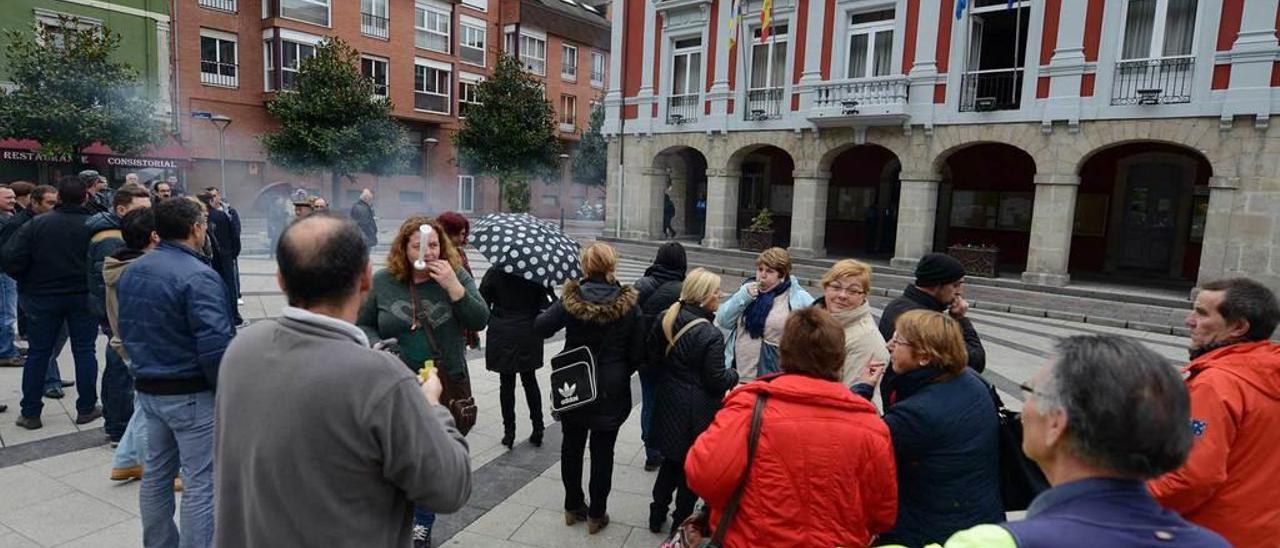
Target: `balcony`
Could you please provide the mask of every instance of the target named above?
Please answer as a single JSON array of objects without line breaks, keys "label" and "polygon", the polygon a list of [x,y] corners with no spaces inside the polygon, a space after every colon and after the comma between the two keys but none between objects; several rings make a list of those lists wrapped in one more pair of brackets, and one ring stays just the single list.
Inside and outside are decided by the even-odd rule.
[{"label": "balcony", "polygon": [[748,121],[762,121],[781,118],[782,107],[783,87],[755,89],[747,91],[746,107],[744,111],[744,119]]},{"label": "balcony", "polygon": [[679,95],[668,97],[667,123],[674,125],[689,123],[697,120],[701,104],[699,94],[695,94]]},{"label": "balcony", "polygon": [[447,115],[450,111],[449,106],[450,100],[450,96],[423,92],[414,92],[414,108],[418,110]]},{"label": "balcony", "polygon": [[366,13],[361,13],[361,31],[363,35],[383,39],[389,39],[389,20],[388,18]]},{"label": "balcony", "polygon": [[201,83],[207,85],[219,87],[235,88],[238,87],[238,65],[233,63],[225,63],[201,60]]},{"label": "balcony", "polygon": [[237,12],[237,0],[199,0],[198,3],[199,6],[232,13]]},{"label": "balcony", "polygon": [[907,119],[908,83],[903,75],[834,81],[820,84],[814,89],[814,99],[808,117],[810,121],[818,125],[894,125]]},{"label": "balcony", "polygon": [[1194,58],[1189,56],[1122,61],[1117,62],[1112,93],[1111,105],[1150,105],[1184,103],[1190,102],[1193,79]]},{"label": "balcony", "polygon": [[1019,109],[1023,84],[1023,68],[1005,68],[998,69],[970,71],[963,74],[959,112],[981,112]]}]

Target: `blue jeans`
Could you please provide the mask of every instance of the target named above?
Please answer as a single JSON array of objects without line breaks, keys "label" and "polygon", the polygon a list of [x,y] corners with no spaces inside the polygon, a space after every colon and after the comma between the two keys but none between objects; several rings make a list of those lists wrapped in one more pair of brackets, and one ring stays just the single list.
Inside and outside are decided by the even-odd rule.
[{"label": "blue jeans", "polygon": [[133,379],[126,367],[124,361],[114,349],[108,347],[105,352],[106,356],[101,388],[103,405],[104,421],[104,431],[111,440],[120,440],[129,424],[134,405]]},{"label": "blue jeans", "polygon": [[79,414],[87,414],[93,411],[97,404],[97,362],[94,354],[97,331],[97,323],[87,310],[85,294],[67,295],[22,295],[24,309],[28,319],[30,348],[24,368],[22,384],[23,396],[21,403],[22,416],[39,417],[43,407],[42,398],[51,358],[59,331],[65,323],[72,344],[78,389],[76,408]]},{"label": "blue jeans", "polygon": [[[188,395],[157,395],[138,393],[137,398],[144,413],[147,438],[143,477],[139,496],[144,548],[203,548],[212,545],[214,529],[213,483],[214,419],[214,395],[212,390]],[[181,537],[173,519],[176,506],[172,484],[181,469],[184,482],[181,511]]]},{"label": "blue jeans", "polygon": [[54,390],[62,391],[62,381],[58,364],[58,359],[69,338],[66,324],[64,323],[60,329],[50,358],[48,372],[46,376],[45,387],[45,391]]},{"label": "blue jeans", "polygon": [[649,435],[657,389],[656,385],[657,381],[656,373],[647,373],[642,370],[639,375],[642,392],[641,427],[642,433],[642,439],[645,445],[646,460],[662,457],[656,449],[650,448]]},{"label": "blue jeans", "polygon": [[17,289],[16,282],[7,275],[0,274],[0,359],[19,356],[18,350],[14,343],[17,318]]},{"label": "blue jeans", "polygon": [[436,520],[436,514],[420,507],[414,506],[414,525],[417,526],[419,525],[425,527],[429,530],[432,529]]},{"label": "blue jeans", "polygon": [[147,445],[146,412],[141,406],[139,398],[133,398],[134,409],[127,426],[113,455],[112,468],[128,468],[143,464],[145,458]]}]

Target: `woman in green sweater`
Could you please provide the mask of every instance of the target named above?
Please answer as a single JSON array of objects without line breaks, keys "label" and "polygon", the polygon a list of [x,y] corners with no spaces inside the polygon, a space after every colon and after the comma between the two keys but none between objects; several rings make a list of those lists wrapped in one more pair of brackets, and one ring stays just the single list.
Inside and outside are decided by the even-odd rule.
[{"label": "woman in green sweater", "polygon": [[[416,373],[426,360],[433,359],[446,385],[445,398],[470,398],[470,385],[465,354],[463,330],[480,331],[487,327],[489,308],[478,291],[473,278],[462,268],[459,254],[436,221],[424,216],[408,218],[400,228],[392,243],[385,268],[375,273],[371,290],[360,310],[357,323],[372,343],[386,339],[397,339],[402,361]],[[414,546],[429,545],[430,531],[435,519],[435,514],[415,508]],[[453,411],[452,401],[441,401]]]}]

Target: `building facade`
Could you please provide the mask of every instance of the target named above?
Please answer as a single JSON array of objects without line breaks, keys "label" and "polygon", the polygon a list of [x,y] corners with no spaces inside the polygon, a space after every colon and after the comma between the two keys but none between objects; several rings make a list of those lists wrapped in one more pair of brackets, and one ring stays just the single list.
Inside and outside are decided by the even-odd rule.
[{"label": "building facade", "polygon": [[775,241],[799,256],[852,256],[889,259],[897,266],[910,266],[925,253],[955,246],[998,248],[1000,265],[1030,283],[1056,285],[1093,278],[1182,287],[1230,275],[1251,275],[1280,290],[1280,130],[1269,125],[1270,114],[1280,111],[1280,51],[1276,36],[1280,1],[1269,0],[773,0],[772,26],[762,29],[760,0],[743,0],[741,24],[733,25],[729,0],[614,0],[613,73],[606,101],[610,154],[607,234],[642,239],[661,237],[664,192],[676,203],[676,229],[710,247],[736,248],[739,233],[762,208],[774,212]]},{"label": "building facade", "polygon": [[[451,137],[475,101],[475,87],[492,73],[510,26],[518,29],[519,43],[506,47],[547,82],[548,97],[562,122],[560,136],[567,144],[577,140],[581,122],[588,118],[590,90],[604,88],[603,73],[597,82],[587,69],[594,54],[607,55],[608,36],[608,19],[593,7],[563,0],[359,0],[192,0],[179,2],[174,15],[177,26],[177,92],[182,141],[193,159],[188,185],[217,185],[221,175],[219,129],[201,114],[229,116],[233,122],[224,130],[227,194],[243,208],[266,186],[282,182],[328,197],[338,209],[350,207],[363,187],[373,188],[379,215],[392,218],[421,213],[434,214],[450,210],[475,213],[497,210],[497,187],[486,179],[460,170]],[[273,95],[289,89],[302,60],[314,55],[314,46],[328,36],[339,37],[361,53],[361,69],[393,103],[393,115],[405,124],[420,152],[400,174],[378,177],[361,174],[356,184],[344,183],[342,196],[331,196],[328,174],[302,175],[288,172],[268,162],[258,137],[275,127],[264,105]],[[564,30],[539,22],[538,15],[550,10],[576,22]]]},{"label": "building facade", "polygon": [[[7,0],[0,3],[0,30],[30,32],[39,27],[58,27],[65,24],[108,28],[121,36],[120,46],[114,54],[114,60],[128,64],[137,70],[140,85],[136,91],[155,104],[155,116],[171,129],[175,124],[171,80],[172,71],[170,6],[168,0]],[[72,174],[87,166],[122,179],[125,171],[149,173],[154,176],[179,172],[186,164],[184,154],[171,137],[167,135],[165,140],[152,150],[136,156],[119,154],[100,144],[88,147],[80,157],[43,155],[38,152],[40,143],[24,139],[0,139],[0,182],[19,180],[50,182],[63,175]],[[8,64],[0,61],[0,86],[12,85],[6,73]]]}]

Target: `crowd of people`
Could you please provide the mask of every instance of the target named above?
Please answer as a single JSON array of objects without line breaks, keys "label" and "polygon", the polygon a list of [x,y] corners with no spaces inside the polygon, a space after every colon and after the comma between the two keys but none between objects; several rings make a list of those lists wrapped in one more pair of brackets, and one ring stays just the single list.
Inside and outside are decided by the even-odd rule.
[{"label": "crowd of people", "polygon": [[[1064,337],[1023,391],[1021,451],[1041,468],[1051,487],[1035,497],[1022,520],[1007,522],[998,396],[982,376],[987,354],[968,314],[964,267],[950,256],[929,253],[918,262],[914,280],[874,318],[871,307],[872,267],[853,259],[837,261],[817,283],[817,299],[801,285],[786,249],[770,248],[756,258],[756,275],[725,295],[721,276],[690,265],[680,243],[662,244],[652,265],[633,286],[617,280],[618,253],[602,242],[581,250],[582,278],[565,282],[559,293],[494,268],[476,282],[465,256],[471,224],[458,213],[405,219],[393,236],[385,265],[375,270],[369,255],[378,235],[367,190],[346,220],[310,204],[276,235],[275,258],[287,306],[279,316],[237,330],[234,246],[216,242],[239,226],[211,188],[198,200],[167,197],[128,182],[113,194],[108,211],[89,213],[96,175],[63,179],[57,187],[0,187],[0,216],[24,193],[24,225],[0,228],[0,263],[17,284],[31,349],[25,358],[20,426],[37,429],[50,360],[64,328],[77,364],[79,423],[97,419],[95,341],[99,329],[110,337],[102,383],[107,435],[120,442],[114,467],[142,479],[140,510],[146,547],[315,545],[430,546],[436,514],[462,508],[473,490],[467,434],[477,419],[466,352],[483,344],[486,368],[498,374],[504,447],[516,445],[516,383],[520,382],[529,410],[529,444],[540,448],[546,428],[538,379],[547,340],[563,330],[565,349],[588,347],[594,363],[596,400],[552,415],[561,425],[560,469],[565,523],[595,534],[608,527],[615,445],[632,410],[631,379],[638,372],[645,470],[655,471],[648,529],[690,546],[705,538],[721,546],[1262,546],[1280,536],[1280,512],[1266,497],[1280,486],[1269,436],[1280,425],[1280,345],[1270,341],[1280,320],[1276,295],[1256,281],[1230,278],[1202,285],[1187,321],[1192,361],[1182,374],[1138,341],[1112,335]],[[17,362],[3,339],[12,321],[0,325],[0,359]],[[182,494],[180,526],[173,521],[179,475]]]}]

